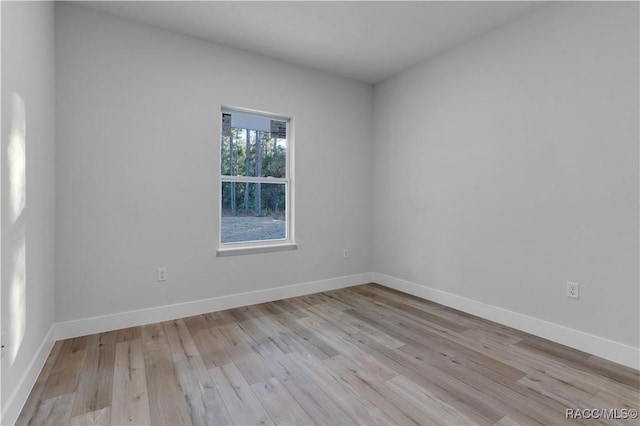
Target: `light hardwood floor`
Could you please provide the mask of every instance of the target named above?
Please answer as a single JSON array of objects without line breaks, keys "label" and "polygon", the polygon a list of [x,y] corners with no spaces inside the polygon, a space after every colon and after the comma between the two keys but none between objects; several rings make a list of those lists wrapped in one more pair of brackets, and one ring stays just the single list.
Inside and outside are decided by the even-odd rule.
[{"label": "light hardwood floor", "polygon": [[56,343],[19,418],[18,424],[167,424],[342,424],[484,424],[638,424],[638,420],[566,420],[566,409],[616,408],[620,417],[626,409],[638,409],[640,396],[638,371],[458,311],[373,284],[339,290],[60,341]]}]

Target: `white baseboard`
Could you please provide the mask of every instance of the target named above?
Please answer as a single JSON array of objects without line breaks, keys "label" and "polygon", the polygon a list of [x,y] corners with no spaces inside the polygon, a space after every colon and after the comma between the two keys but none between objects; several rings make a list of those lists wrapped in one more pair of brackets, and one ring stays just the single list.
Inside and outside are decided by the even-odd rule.
[{"label": "white baseboard", "polygon": [[358,274],[267,289],[223,296],[207,299],[118,313],[63,322],[55,324],[55,338],[58,340],[124,328],[143,325],[228,309],[260,303],[321,292],[372,282],[372,273],[367,273]]},{"label": "white baseboard", "polygon": [[17,384],[11,395],[9,397],[6,404],[2,408],[0,424],[5,425],[13,425],[16,421],[41,371],[55,342],[54,331],[54,325],[52,325],[47,333],[40,346],[33,356],[29,365]]},{"label": "white baseboard", "polygon": [[381,285],[453,308],[556,342],[600,357],[635,369],[640,369],[640,349],[631,346],[543,320],[443,291],[390,276],[373,272],[373,281]]}]

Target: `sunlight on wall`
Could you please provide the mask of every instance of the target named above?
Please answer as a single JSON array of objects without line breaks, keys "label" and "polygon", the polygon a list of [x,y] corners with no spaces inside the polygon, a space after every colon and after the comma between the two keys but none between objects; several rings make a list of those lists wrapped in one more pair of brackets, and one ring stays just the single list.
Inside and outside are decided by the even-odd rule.
[{"label": "sunlight on wall", "polygon": [[26,215],[26,108],[23,100],[18,94],[12,93],[12,119],[6,158],[8,170],[9,198],[9,204],[10,244],[3,256],[11,256],[10,272],[9,305],[9,338],[8,343],[9,361],[12,365],[20,349],[26,329]]},{"label": "sunlight on wall", "polygon": [[22,213],[26,206],[26,152],[25,148],[26,134],[26,121],[25,106],[24,102],[20,96],[14,93],[12,96],[12,122],[8,147],[7,151],[9,179],[11,223],[15,223]]},{"label": "sunlight on wall", "polygon": [[24,337],[26,326],[26,242],[23,234],[21,242],[15,250],[13,256],[12,263],[13,271],[11,279],[11,284],[9,300],[10,306],[10,328],[9,332],[10,344],[10,354],[9,362],[13,364],[22,343]]}]

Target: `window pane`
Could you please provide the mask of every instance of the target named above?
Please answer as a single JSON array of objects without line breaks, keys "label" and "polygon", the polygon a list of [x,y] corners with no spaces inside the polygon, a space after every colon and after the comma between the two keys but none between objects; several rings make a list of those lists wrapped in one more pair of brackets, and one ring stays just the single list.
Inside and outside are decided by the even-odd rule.
[{"label": "window pane", "polygon": [[259,145],[261,159],[259,166],[256,166],[256,171],[259,176],[265,177],[286,178],[286,162],[287,140],[279,138],[274,138],[271,133],[266,133],[262,135],[258,134],[258,138],[262,140],[262,141]]},{"label": "window pane", "polygon": [[222,191],[221,242],[227,243],[286,239],[286,183],[256,183],[234,182],[222,182]]},{"label": "window pane", "polygon": [[287,122],[274,120],[259,116],[237,113],[222,113],[221,159],[221,174],[228,176],[252,176],[286,178],[287,128]]}]

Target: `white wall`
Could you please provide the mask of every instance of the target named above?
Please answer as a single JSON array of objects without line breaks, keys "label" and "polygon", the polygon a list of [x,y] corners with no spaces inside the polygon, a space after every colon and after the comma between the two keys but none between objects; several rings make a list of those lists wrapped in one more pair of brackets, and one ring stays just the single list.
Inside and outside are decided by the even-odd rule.
[{"label": "white wall", "polygon": [[16,391],[28,391],[35,377],[29,367],[44,341],[54,321],[54,176],[54,50],[53,39],[54,12],[53,3],[29,2],[2,2],[1,17],[2,39],[2,137],[0,158],[1,184],[1,281],[2,330],[6,347],[2,361],[1,391],[2,424],[10,422],[26,394],[18,395]]},{"label": "white wall", "polygon": [[[368,272],[372,271],[371,234],[372,87],[134,23],[71,4],[56,4],[57,169],[56,305],[57,321],[64,321]],[[296,251],[216,258],[218,235],[218,176],[219,113],[221,105],[244,107],[295,116],[296,207],[296,236],[300,248]],[[168,266],[169,282],[160,285],[156,281],[156,267]],[[350,248],[351,258],[346,262],[342,257],[343,248]]]},{"label": "white wall", "polygon": [[[374,271],[637,347],[639,335],[638,162],[638,3],[570,2],[552,4],[377,85],[374,96]],[[565,282],[575,281],[581,284],[581,298],[577,301],[565,297]]]}]

